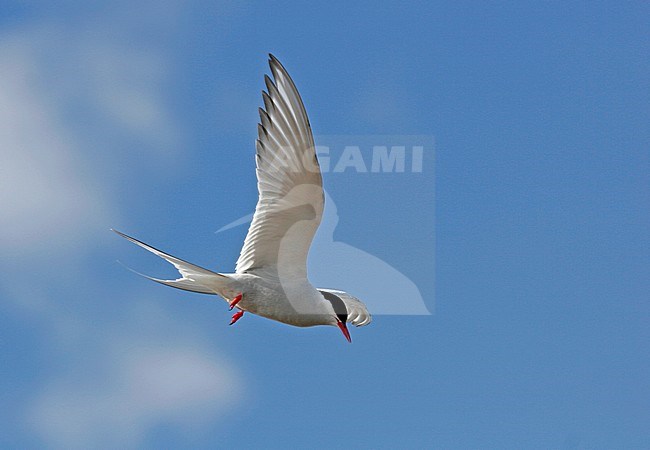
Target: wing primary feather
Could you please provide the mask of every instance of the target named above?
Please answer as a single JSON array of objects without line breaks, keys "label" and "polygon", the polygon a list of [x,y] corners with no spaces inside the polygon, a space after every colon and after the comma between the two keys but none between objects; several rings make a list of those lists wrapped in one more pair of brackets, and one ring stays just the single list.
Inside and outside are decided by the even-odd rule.
[{"label": "wing primary feather", "polygon": [[[322,178],[315,151],[312,133],[302,100],[291,78],[274,56],[269,54],[269,63],[273,79],[268,74],[264,78],[266,90],[262,90],[263,108],[258,109],[260,119],[256,144],[256,169],[259,196],[257,206],[236,266],[236,273],[258,273],[267,276],[278,276],[281,270],[282,276],[297,277],[306,277],[306,259],[309,247],[322,217],[324,201]],[[312,211],[307,216],[304,211]]]}]

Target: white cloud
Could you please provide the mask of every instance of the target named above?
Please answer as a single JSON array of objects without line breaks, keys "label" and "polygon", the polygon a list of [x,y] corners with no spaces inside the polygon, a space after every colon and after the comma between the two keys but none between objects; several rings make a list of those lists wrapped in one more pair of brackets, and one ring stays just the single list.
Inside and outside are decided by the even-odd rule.
[{"label": "white cloud", "polygon": [[[0,250],[5,257],[25,259],[36,253],[58,252],[77,253],[92,241],[92,232],[117,222],[117,207],[114,199],[120,194],[118,178],[129,172],[119,163],[128,152],[156,152],[153,161],[155,167],[173,162],[169,158],[179,147],[182,134],[165,95],[167,78],[171,71],[170,58],[163,38],[178,11],[179,4],[170,4],[155,16],[160,20],[144,23],[128,13],[129,8],[80,17],[75,20],[42,17],[0,33],[0,207]],[[137,33],[153,38],[149,40],[137,39]]]},{"label": "white cloud", "polygon": [[[172,150],[179,138],[179,130],[166,106],[163,95],[166,76],[171,70],[164,57],[157,52],[132,46],[124,46],[103,40],[95,35],[95,40],[83,39],[70,56],[73,69],[68,66],[62,71],[70,78],[75,80],[74,89],[81,89],[86,102],[91,101],[99,119],[107,119],[111,125],[121,131],[148,143],[146,149],[158,152]],[[82,71],[82,76],[75,72]]]},{"label": "white cloud", "polygon": [[184,327],[153,305],[143,304],[123,317],[119,324],[101,334],[89,347],[93,351],[81,355],[81,364],[77,363],[74,371],[67,371],[51,381],[36,397],[29,409],[27,420],[33,432],[49,445],[67,448],[86,448],[100,443],[108,447],[134,447],[141,443],[156,426],[170,425],[188,433],[199,432],[236,404],[242,393],[240,378],[233,366],[206,344],[207,339]]},{"label": "white cloud", "polygon": [[92,180],[92,176],[76,153],[77,139],[57,121],[57,112],[40,94],[38,68],[29,47],[23,42],[15,40],[4,40],[0,45],[0,105],[0,153],[2,161],[0,165],[0,245],[5,255],[27,252],[43,248],[46,244],[56,247],[61,241],[58,237],[65,233],[81,238],[87,236],[89,229],[107,218],[110,207]]},{"label": "white cloud", "polygon": [[164,157],[180,146],[182,134],[164,93],[171,58],[160,36],[166,33],[177,18],[178,5],[149,23],[125,12],[102,12],[93,16],[49,20],[45,16],[0,34],[0,247],[0,269],[9,274],[0,287],[3,311],[10,312],[0,322],[17,320],[26,328],[39,329],[38,336],[25,336],[29,342],[45,337],[38,350],[26,356],[62,363],[43,363],[38,377],[31,375],[33,396],[5,406],[14,413],[3,416],[3,432],[22,428],[24,419],[30,431],[50,447],[87,447],[98,442],[106,446],[136,446],[155,426],[170,425],[188,431],[208,425],[237,403],[241,393],[240,378],[232,364],[219,355],[203,336],[178,324],[169,314],[154,308],[126,312],[102,308],[107,287],[97,269],[102,264],[88,264],[88,257],[101,249],[109,226],[119,221],[119,187],[127,169],[120,165],[121,156],[133,151],[148,152],[160,166],[174,161]]},{"label": "white cloud", "polygon": [[119,163],[128,152],[153,152],[156,167],[172,162],[169,157],[180,147],[182,133],[166,95],[169,77],[173,68],[171,55],[167,48],[183,7],[183,2],[168,2],[164,5],[123,2],[121,6],[94,11],[67,5],[77,13],[63,15],[54,8],[43,7],[40,15],[0,32],[0,208],[0,251],[22,257],[34,250],[60,249],[65,246],[82,247],[92,229],[110,222],[109,217],[115,218],[116,177],[124,176],[125,170]]}]

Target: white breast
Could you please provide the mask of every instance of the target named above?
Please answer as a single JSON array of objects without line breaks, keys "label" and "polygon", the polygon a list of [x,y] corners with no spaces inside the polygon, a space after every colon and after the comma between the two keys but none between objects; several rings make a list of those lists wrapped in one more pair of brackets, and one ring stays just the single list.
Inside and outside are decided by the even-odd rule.
[{"label": "white breast", "polygon": [[265,279],[251,274],[229,274],[229,276],[238,281],[238,288],[243,294],[242,301],[237,305],[244,310],[277,321],[295,326],[304,327],[319,325],[332,325],[335,321],[334,311],[329,303],[323,300],[322,295],[305,279],[282,281]]}]

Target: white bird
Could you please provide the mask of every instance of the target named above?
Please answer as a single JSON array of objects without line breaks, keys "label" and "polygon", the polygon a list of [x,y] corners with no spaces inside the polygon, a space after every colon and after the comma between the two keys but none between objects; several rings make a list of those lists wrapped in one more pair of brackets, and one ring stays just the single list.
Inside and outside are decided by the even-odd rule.
[{"label": "white bird", "polygon": [[144,276],[154,281],[184,290],[221,296],[229,303],[231,311],[235,307],[239,309],[232,317],[231,325],[240,319],[245,311],[287,324],[302,327],[321,325],[338,326],[347,340],[352,342],[346,323],[361,326],[371,323],[371,316],[366,307],[360,300],[343,291],[313,287],[307,277],[307,254],[323,214],[324,200],[321,174],[309,121],[299,93],[284,67],[272,54],[269,63],[274,80],[265,75],[266,91],[262,91],[264,108],[259,108],[260,120],[256,145],[256,168],[259,196],[252,222],[236,265],[235,273],[218,273],[192,264],[163,252],[123,233],[113,230],[121,236],[164,259],[176,267],[182,277],[174,280],[167,280]]}]

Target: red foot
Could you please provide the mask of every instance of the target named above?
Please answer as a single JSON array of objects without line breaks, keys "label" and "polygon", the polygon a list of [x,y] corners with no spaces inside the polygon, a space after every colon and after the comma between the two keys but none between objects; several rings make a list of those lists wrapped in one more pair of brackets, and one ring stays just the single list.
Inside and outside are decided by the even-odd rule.
[{"label": "red foot", "polygon": [[232,310],[242,299],[242,293],[239,293],[230,303],[229,311],[230,310]]},{"label": "red foot", "polygon": [[233,313],[232,319],[229,325],[233,325],[235,323],[244,315],[244,311],[239,311],[234,314]]}]

